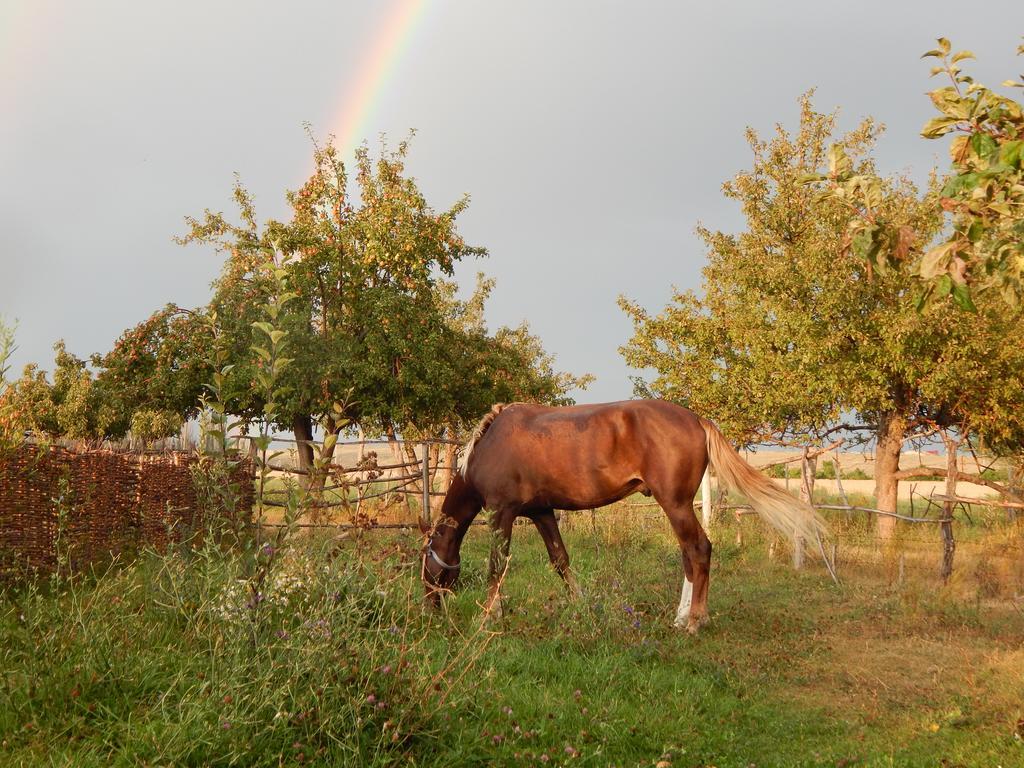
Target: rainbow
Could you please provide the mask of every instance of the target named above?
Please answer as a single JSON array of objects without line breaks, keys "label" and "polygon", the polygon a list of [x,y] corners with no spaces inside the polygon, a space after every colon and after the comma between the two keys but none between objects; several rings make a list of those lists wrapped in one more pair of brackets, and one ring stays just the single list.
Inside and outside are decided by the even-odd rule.
[{"label": "rainbow", "polygon": [[40,48],[40,42],[49,38],[61,27],[61,15],[55,10],[29,0],[9,0],[0,4],[0,103],[12,104],[12,112],[18,108],[18,98],[29,83],[28,75],[38,64],[37,60]]},{"label": "rainbow", "polygon": [[361,60],[351,86],[347,89],[341,105],[331,123],[337,148],[345,156],[350,153],[366,138],[365,134],[386,87],[403,55],[407,51],[417,24],[422,18],[427,5],[426,0],[397,0],[383,20]]}]

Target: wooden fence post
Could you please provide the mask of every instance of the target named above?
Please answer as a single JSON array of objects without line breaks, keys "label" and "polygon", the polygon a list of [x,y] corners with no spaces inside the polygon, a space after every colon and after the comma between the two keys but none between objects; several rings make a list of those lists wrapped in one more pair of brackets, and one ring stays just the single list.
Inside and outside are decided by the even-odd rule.
[{"label": "wooden fence post", "polygon": [[956,545],[954,539],[952,525],[955,502],[958,470],[957,461],[957,454],[959,441],[951,438],[947,432],[943,432],[943,438],[947,455],[946,498],[943,504],[943,517],[940,525],[943,547],[943,554],[940,575],[944,583],[948,581],[952,573]]},{"label": "wooden fence post", "polygon": [[712,512],[712,498],[710,465],[705,471],[702,481],[701,489],[702,499],[702,522],[705,532],[709,530]]},{"label": "wooden fence post", "polygon": [[429,530],[431,522],[430,487],[429,460],[430,455],[429,451],[430,445],[428,442],[424,441],[421,446],[422,452],[422,505],[420,515],[420,519],[424,529]]},{"label": "wooden fence post", "polygon": [[[809,454],[809,447],[804,446],[801,461],[801,479],[800,498],[808,504],[813,504],[813,490],[816,467],[816,458],[812,458]],[[804,562],[805,547],[806,543],[802,537],[797,537],[794,542],[793,559],[793,565],[796,570],[802,569]]]}]

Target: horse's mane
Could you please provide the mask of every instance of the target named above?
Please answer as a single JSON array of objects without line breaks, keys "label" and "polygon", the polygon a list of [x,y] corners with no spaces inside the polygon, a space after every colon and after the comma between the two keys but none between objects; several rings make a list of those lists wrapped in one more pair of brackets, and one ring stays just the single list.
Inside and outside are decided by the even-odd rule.
[{"label": "horse's mane", "polygon": [[483,436],[499,413],[512,404],[500,403],[496,403],[491,408],[489,412],[483,416],[474,429],[469,439],[463,449],[458,462],[458,471],[465,477],[468,466],[469,459],[475,446]]}]

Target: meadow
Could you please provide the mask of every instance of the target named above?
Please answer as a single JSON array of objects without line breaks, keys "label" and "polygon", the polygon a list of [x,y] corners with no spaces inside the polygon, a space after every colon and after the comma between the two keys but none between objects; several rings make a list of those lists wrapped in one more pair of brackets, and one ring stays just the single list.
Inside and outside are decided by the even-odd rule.
[{"label": "meadow", "polygon": [[[679,555],[665,522],[650,514],[616,518],[614,510],[564,519],[562,529],[586,596],[574,601],[565,594],[532,526],[516,526],[503,620],[482,622],[488,534],[475,528],[466,541],[461,589],[435,614],[421,610],[417,533],[378,532],[302,536],[280,551],[227,552],[213,545],[183,546],[90,574],[71,574],[6,589],[0,601],[0,738],[4,765],[312,765],[863,766],[1024,766],[1024,611],[1015,595],[995,597],[966,559],[952,582],[943,587],[929,570],[894,570],[848,562],[836,587],[817,564],[795,572],[754,520],[723,519],[715,525],[710,624],[695,638],[671,628],[679,587]],[[975,534],[975,543],[1021,535],[1008,523]]]}]

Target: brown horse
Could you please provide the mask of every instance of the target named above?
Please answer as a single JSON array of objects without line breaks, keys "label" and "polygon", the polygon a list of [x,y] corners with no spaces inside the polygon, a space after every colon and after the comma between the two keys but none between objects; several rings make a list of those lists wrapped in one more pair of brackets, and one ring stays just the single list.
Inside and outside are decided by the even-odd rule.
[{"label": "brown horse", "polygon": [[500,578],[507,564],[514,518],[530,517],[545,541],[552,564],[571,590],[577,590],[553,510],[580,510],[605,506],[637,492],[653,496],[668,517],[682,552],[683,588],[675,623],[693,633],[707,620],[707,596],[712,546],[694,512],[693,501],[709,461],[725,486],[746,496],[758,514],[789,538],[813,541],[825,527],[813,509],[784,492],[743,460],[712,423],[679,406],[664,401],[644,400],[557,408],[523,403],[495,405],[477,426],[461,457],[459,470],[446,493],[439,520],[431,532],[424,553],[422,573],[429,600],[437,604],[441,592],[452,588],[459,574],[461,541],[482,507],[491,510],[495,541],[490,560],[490,587],[486,610],[500,612]]}]

